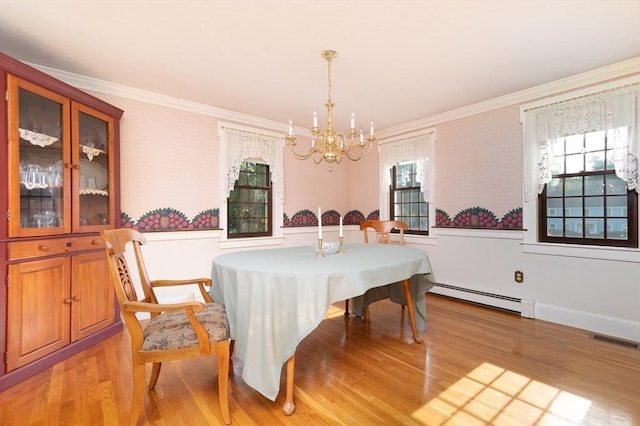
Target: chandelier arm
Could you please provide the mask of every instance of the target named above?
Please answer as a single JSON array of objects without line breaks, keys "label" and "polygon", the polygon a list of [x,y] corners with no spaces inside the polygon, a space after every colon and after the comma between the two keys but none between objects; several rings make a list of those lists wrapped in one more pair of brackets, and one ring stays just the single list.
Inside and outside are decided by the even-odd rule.
[{"label": "chandelier arm", "polygon": [[345,152],[346,156],[351,160],[353,161],[357,161],[362,158],[369,154],[371,150],[373,145],[373,141],[369,141],[361,148],[368,147],[366,151],[360,154],[354,154],[352,150],[350,149],[355,146],[361,147],[360,146],[360,144],[351,145],[349,150]]},{"label": "chandelier arm", "polygon": [[316,151],[312,146],[306,153],[300,153],[296,152],[295,148],[296,144],[294,136],[288,136],[285,138],[286,142],[286,146],[288,146],[290,150],[296,159],[303,160],[305,160],[311,157]]}]

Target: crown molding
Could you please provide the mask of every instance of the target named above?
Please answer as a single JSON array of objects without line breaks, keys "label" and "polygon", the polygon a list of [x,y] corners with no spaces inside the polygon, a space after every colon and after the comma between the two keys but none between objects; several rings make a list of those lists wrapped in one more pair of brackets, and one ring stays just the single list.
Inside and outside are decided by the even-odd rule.
[{"label": "crown molding", "polygon": [[136,88],[93,78],[35,64],[27,64],[79,89],[133,100],[204,115],[268,129],[283,133],[287,131],[288,124],[262,118],[238,112],[211,106]]},{"label": "crown molding", "polygon": [[[376,136],[380,139],[395,137],[404,133],[412,132],[435,126],[435,125],[513,105],[530,102],[536,99],[587,86],[640,73],[640,55],[633,58],[600,68],[516,92],[413,121],[378,131]],[[287,124],[233,111],[181,99],[67,72],[34,64],[28,64],[38,69],[80,89],[129,99],[196,113],[217,118],[260,127],[280,132],[287,132]]]},{"label": "crown molding", "polygon": [[627,60],[586,72],[526,89],[506,95],[420,119],[382,130],[378,132],[377,137],[381,139],[392,137],[401,134],[431,127],[443,123],[509,106],[528,102],[545,97],[607,81],[640,74],[640,55]]}]

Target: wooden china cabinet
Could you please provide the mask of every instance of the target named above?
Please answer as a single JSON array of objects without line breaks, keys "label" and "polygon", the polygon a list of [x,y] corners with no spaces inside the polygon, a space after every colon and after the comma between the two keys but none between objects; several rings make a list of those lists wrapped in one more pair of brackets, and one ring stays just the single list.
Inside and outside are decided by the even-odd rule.
[{"label": "wooden china cabinet", "polygon": [[120,214],[119,191],[119,121],[123,111],[14,59],[0,53],[0,88],[4,98],[0,110],[0,134],[3,142],[0,151],[0,210],[5,218],[0,226],[0,272],[3,278],[0,290],[0,358],[0,390],[7,388],[121,330],[122,326],[114,296],[100,231],[118,226]]}]

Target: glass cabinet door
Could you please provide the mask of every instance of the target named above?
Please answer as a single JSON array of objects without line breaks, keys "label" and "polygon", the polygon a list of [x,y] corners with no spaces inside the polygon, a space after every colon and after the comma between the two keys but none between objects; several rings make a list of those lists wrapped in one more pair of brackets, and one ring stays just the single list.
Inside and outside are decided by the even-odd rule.
[{"label": "glass cabinet door", "polygon": [[113,227],[115,220],[113,157],[114,122],[112,118],[81,104],[72,102],[72,139],[73,173],[73,232],[92,232]]},{"label": "glass cabinet door", "polygon": [[45,89],[10,75],[8,81],[9,102],[8,106],[9,160],[9,237],[64,234],[70,231],[70,185],[71,171],[69,143],[70,104],[69,100]]}]

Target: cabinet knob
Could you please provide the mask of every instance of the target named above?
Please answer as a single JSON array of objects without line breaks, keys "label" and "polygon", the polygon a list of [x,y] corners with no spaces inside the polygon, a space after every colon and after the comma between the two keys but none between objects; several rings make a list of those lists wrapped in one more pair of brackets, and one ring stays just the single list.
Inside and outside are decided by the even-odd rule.
[{"label": "cabinet knob", "polygon": [[71,304],[72,302],[73,301],[69,298],[68,298],[64,300],[64,303],[67,304]]},{"label": "cabinet knob", "polygon": [[100,243],[100,241],[98,240],[92,240],[91,244],[94,245],[99,245]]},{"label": "cabinet knob", "polygon": [[81,297],[77,295],[73,297],[73,301],[78,302],[81,300]]},{"label": "cabinet knob", "polygon": [[40,244],[39,248],[41,251],[48,252],[50,248],[49,247],[48,245],[43,245],[45,244],[41,245]]},{"label": "cabinet knob", "polygon": [[65,244],[67,245],[65,246],[70,247],[74,244],[70,241]]},{"label": "cabinet knob", "polygon": [[79,170],[80,169],[80,165],[78,164],[73,164],[69,166],[75,170]]}]

